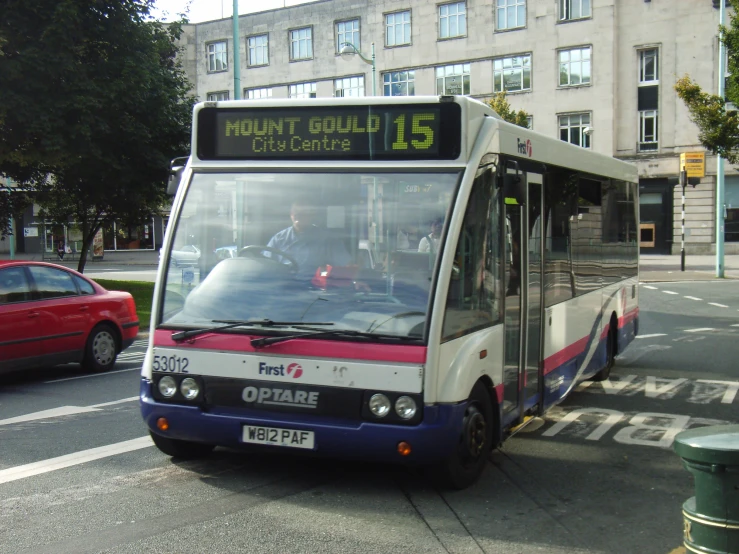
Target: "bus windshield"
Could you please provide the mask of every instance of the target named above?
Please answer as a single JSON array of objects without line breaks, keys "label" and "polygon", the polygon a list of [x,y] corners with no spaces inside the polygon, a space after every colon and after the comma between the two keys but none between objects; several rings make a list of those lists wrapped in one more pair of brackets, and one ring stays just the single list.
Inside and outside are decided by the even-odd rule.
[{"label": "bus windshield", "polygon": [[159,323],[171,328],[214,327],[231,320],[248,321],[262,320],[321,323],[331,330],[350,330],[417,341],[423,338],[436,258],[442,247],[441,232],[461,172],[449,170],[444,172],[406,173],[195,173],[180,209],[169,254],[163,304]]}]

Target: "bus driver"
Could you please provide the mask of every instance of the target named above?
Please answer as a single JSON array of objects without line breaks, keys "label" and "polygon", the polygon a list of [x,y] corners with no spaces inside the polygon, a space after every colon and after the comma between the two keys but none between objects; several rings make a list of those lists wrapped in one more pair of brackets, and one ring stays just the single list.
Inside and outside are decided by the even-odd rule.
[{"label": "bus driver", "polygon": [[[302,278],[312,278],[317,268],[328,264],[334,266],[348,266],[351,262],[351,257],[342,241],[329,235],[326,230],[318,225],[318,209],[303,201],[292,202],[290,213],[292,225],[275,234],[269,241],[268,246],[284,252],[295,259],[298,264],[298,276]],[[286,259],[282,263],[289,263]]]}]

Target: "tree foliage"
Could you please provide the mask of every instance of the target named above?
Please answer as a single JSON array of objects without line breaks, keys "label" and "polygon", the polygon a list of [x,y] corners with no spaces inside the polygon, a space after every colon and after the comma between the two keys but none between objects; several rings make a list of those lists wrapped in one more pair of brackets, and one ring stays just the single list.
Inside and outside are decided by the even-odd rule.
[{"label": "tree foliage", "polygon": [[[739,163],[739,119],[735,110],[727,111],[727,101],[739,107],[739,17],[730,15],[730,25],[719,29],[723,35],[723,42],[727,49],[729,74],[724,98],[705,92],[690,76],[686,75],[679,79],[675,86],[677,94],[687,106],[692,119],[699,129],[699,140],[706,149],[727,159],[731,163]],[[735,13],[739,13],[739,0],[730,0]]]},{"label": "tree foliage", "polygon": [[4,0],[0,22],[0,81],[0,172],[32,187],[42,208],[41,216],[53,222],[67,222],[70,217],[80,225],[83,233],[83,246],[79,269],[83,271],[88,248],[99,227],[115,220],[133,224],[150,219],[166,201],[166,183],[169,159],[188,151],[190,119],[194,100],[189,93],[191,88],[176,57],[177,43],[182,31],[182,21],[170,24],[153,21],[148,14],[153,0]]},{"label": "tree foliage", "polygon": [[525,128],[528,128],[528,119],[531,115],[523,110],[513,110],[506,98],[506,92],[499,92],[486,102],[500,117],[506,121]]}]

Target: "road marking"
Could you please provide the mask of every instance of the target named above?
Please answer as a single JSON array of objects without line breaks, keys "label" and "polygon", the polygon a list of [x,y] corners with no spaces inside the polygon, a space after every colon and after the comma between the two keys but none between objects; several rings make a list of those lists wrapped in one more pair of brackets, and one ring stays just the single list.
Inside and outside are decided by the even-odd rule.
[{"label": "road marking", "polygon": [[134,439],[78,452],[7,469],[0,471],[0,484],[2,484],[85,463],[96,460],[153,446],[152,440],[149,435]]},{"label": "road marking", "polygon": [[646,285],[642,285],[645,287],[643,288],[654,290],[658,290],[658,288],[653,286]]},{"label": "road marking", "polygon": [[710,302],[707,304],[712,305],[718,307],[724,308],[728,308],[729,306],[717,303]]},{"label": "road marking", "polygon": [[639,339],[651,338],[655,337],[666,336],[666,334],[660,333],[654,333],[656,334],[638,335],[634,338]]},{"label": "road marking", "polygon": [[88,406],[91,408],[97,408],[114,405],[124,403],[131,402],[139,400],[139,396],[130,397],[114,401]]},{"label": "road marking", "polygon": [[663,290],[662,292],[666,294],[675,295],[679,294],[679,293],[672,291]]},{"label": "road marking", "polygon": [[702,301],[702,299],[700,298],[695,297],[691,296],[685,296],[686,299],[689,299],[698,301]]},{"label": "road marking", "polygon": [[73,377],[58,379],[44,382],[45,384],[52,383],[56,383],[60,382],[85,378],[97,377],[109,375],[117,373],[135,371],[140,371],[140,368],[130,368],[130,369],[111,371],[106,372],[102,373]]},{"label": "road marking", "polygon": [[89,406],[65,406],[44,410],[10,418],[0,420],[0,426],[26,422],[42,419],[46,419],[99,411],[99,408],[125,403],[131,402],[139,400],[139,396],[134,396]]},{"label": "road marking", "polygon": [[698,332],[703,332],[716,330],[713,328],[697,328],[695,329],[687,329],[683,331],[686,332],[691,332],[689,333]]},{"label": "road marking", "polygon": [[732,324],[731,327],[739,327],[739,324]]},{"label": "road marking", "polygon": [[59,417],[84,413],[94,412],[99,411],[93,406],[88,407],[70,406],[64,406],[56,408],[50,409],[1,420],[0,421],[0,426],[13,424],[49,418]]}]

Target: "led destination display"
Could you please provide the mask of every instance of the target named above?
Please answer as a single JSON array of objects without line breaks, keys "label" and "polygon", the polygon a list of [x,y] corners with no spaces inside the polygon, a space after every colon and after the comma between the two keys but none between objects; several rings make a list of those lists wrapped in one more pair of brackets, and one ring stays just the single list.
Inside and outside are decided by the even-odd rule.
[{"label": "led destination display", "polygon": [[293,159],[307,160],[320,159],[347,160],[427,160],[434,159],[451,160],[459,157],[461,144],[461,110],[457,103],[431,104],[356,106],[327,106],[284,108],[205,108],[198,113],[198,158],[208,160]]}]

